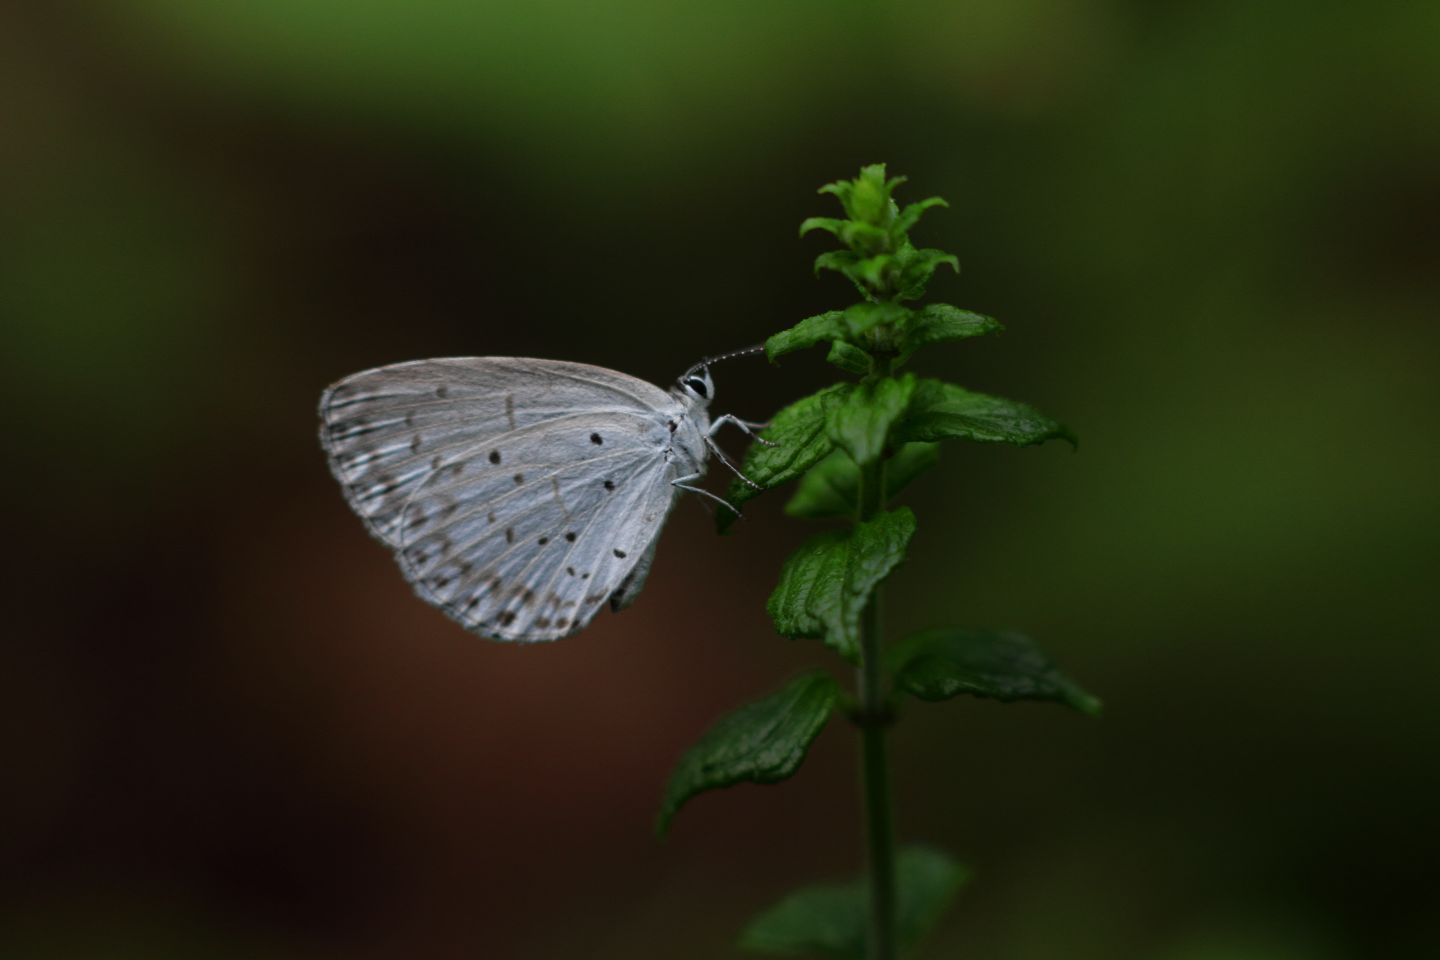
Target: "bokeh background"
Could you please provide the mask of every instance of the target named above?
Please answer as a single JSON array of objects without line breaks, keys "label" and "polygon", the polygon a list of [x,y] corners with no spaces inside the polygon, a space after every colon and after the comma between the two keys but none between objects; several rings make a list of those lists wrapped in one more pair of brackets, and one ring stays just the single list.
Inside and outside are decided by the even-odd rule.
[{"label": "bokeh background", "polygon": [[[924,220],[916,239],[957,252],[964,274],[937,276],[931,295],[1005,320],[1004,337],[931,350],[920,369],[1037,404],[1082,435],[1080,451],[955,446],[909,496],[922,527],[886,602],[891,632],[948,622],[1024,627],[1108,705],[1098,722],[1049,706],[963,702],[910,708],[893,737],[900,835],[951,850],[977,875],[923,955],[1034,960],[1323,960],[1427,955],[1440,935],[1435,613],[1440,553],[1435,447],[1440,245],[1440,5],[1233,0],[970,0],[950,3],[390,0],[66,1],[0,6],[0,293],[12,511],[0,699],[6,776],[0,795],[0,956],[26,958],[721,958],[746,918],[796,884],[850,874],[860,863],[854,736],[835,722],[794,781],[700,797],[660,845],[649,830],[669,765],[713,718],[830,655],[772,635],[762,609],[784,553],[813,531],[762,499],[736,537],[716,538],[701,504],[680,504],[639,605],[562,644],[523,649],[476,640],[418,601],[342,502],[315,443],[314,401],[327,382],[366,366],[433,355],[535,355],[593,362],[666,383],[699,356],[741,346],[850,298],[842,279],[808,272],[821,238],[796,239],[798,221],[831,208],[814,188],[880,159],[952,205]],[[818,353],[772,368],[751,359],[717,369],[721,409],[758,418],[830,377]]]}]

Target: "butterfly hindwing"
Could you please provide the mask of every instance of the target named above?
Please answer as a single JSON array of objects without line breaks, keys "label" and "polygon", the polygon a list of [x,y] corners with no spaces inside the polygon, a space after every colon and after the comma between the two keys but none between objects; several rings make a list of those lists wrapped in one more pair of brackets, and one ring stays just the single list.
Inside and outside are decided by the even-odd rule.
[{"label": "butterfly hindwing", "polygon": [[[663,454],[656,454],[654,426],[633,415],[611,415],[557,420],[517,431],[511,439],[526,455],[513,467],[490,464],[488,457],[472,457],[441,468],[413,494],[402,513],[398,559],[417,591],[470,629],[506,640],[548,640],[578,631],[625,582],[658,533],[675,495]],[[611,431],[603,449],[588,438],[600,430]]]}]

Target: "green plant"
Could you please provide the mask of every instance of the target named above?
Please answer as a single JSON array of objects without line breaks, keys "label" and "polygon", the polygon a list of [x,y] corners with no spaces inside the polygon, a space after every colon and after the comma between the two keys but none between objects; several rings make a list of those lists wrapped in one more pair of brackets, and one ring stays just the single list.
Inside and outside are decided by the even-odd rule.
[{"label": "green plant", "polygon": [[[927,209],[946,204],[938,196],[900,207],[891,198],[904,177],[887,178],[883,164],[864,167],[856,179],[828,184],[819,191],[838,197],[846,217],[806,219],[799,232],[825,231],[844,246],[817,256],[814,269],[840,272],[863,298],[847,308],[813,316],[769,338],[765,351],[772,362],[793,351],[828,343],[828,361],[858,379],[836,383],[779,411],[761,436],[775,445],[752,445],[742,471],[766,490],[798,479],[786,513],[801,518],[850,518],[849,526],[811,538],[785,564],[767,608],[778,632],[790,638],[817,638],[856,668],[856,690],[850,698],[825,671],[809,672],[779,691],[720,720],[683,757],[668,785],[658,823],[662,834],[685,801],[703,791],[743,782],[773,783],[793,775],[832,712],[843,708],[860,732],[866,821],[867,877],[854,883],[802,889],[756,918],[742,935],[742,946],[756,951],[889,960],[924,934],[965,879],[964,869],[939,851],[918,846],[895,852],[885,740],[900,696],[939,701],[962,694],[1003,700],[1051,700],[1094,714],[1099,702],[1061,675],[1027,638],[1017,632],[944,628],[914,634],[886,650],[882,642],[879,586],[901,562],[917,523],[911,509],[889,503],[911,480],[937,462],[939,441],[958,439],[1026,445],[1072,436],[1064,426],[1023,404],[898,370],[919,348],[1000,331],[998,321],[939,302],[915,307],[938,266],[958,267],[956,258],[940,250],[915,248],[907,233]],[[760,492],[736,480],[728,494],[732,503],[742,503]],[[723,531],[734,517],[723,510],[717,518]]]}]

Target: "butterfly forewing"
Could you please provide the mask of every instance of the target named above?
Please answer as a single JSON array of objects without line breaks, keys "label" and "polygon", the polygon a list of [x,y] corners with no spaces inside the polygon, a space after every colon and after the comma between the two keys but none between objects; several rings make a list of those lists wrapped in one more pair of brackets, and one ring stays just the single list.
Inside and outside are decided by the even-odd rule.
[{"label": "butterfly forewing", "polygon": [[479,633],[510,640],[546,640],[568,635],[583,626],[625,579],[655,538],[674,498],[666,452],[678,410],[676,399],[653,385],[603,368],[553,361],[500,358],[423,360],[364,372],[337,383],[321,398],[322,440],[348,500],[377,536],[389,544],[420,595]]}]

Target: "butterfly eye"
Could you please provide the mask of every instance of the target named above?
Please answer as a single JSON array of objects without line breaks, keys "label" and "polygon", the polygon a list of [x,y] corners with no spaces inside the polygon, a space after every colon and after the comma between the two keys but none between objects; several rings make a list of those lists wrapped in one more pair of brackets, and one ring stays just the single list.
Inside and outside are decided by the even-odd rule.
[{"label": "butterfly eye", "polygon": [[701,378],[692,376],[685,379],[683,384],[688,388],[702,398],[708,399],[708,388],[706,382]]}]

